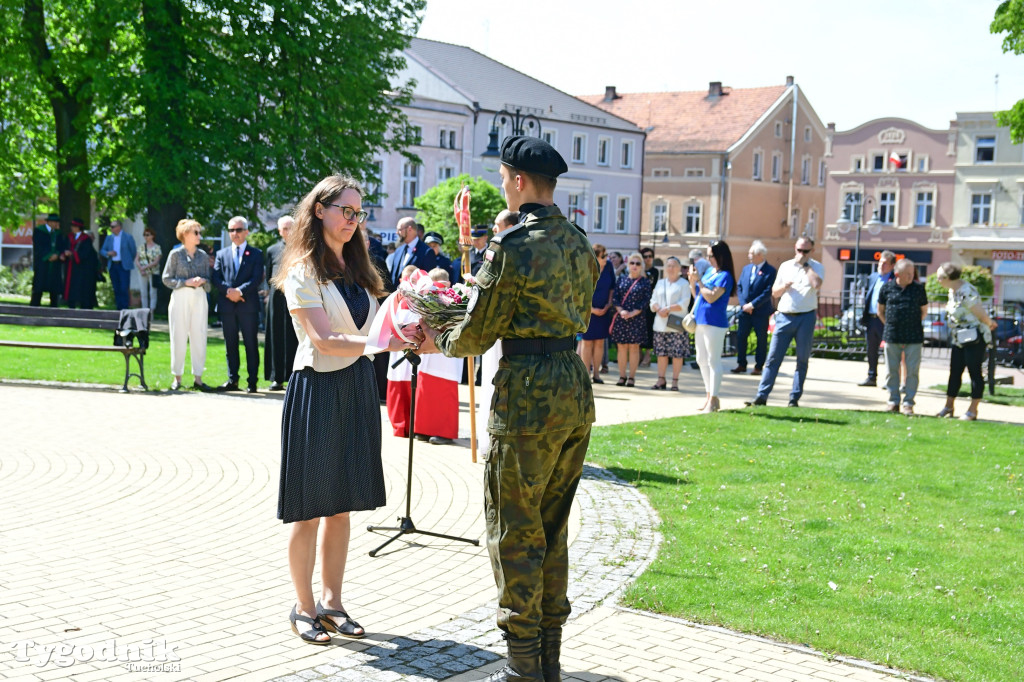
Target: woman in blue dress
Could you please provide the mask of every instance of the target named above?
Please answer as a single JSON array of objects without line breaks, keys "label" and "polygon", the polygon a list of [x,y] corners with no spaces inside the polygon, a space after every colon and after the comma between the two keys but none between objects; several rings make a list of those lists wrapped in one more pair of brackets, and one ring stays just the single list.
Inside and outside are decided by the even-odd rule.
[{"label": "woman in blue dress", "polygon": [[619,379],[616,385],[634,387],[636,371],[639,365],[640,345],[646,342],[647,332],[646,321],[643,314],[649,305],[651,294],[651,288],[644,271],[644,262],[640,253],[634,252],[627,258],[627,273],[620,276],[616,284],[613,301],[616,312],[610,327],[610,340],[617,344],[617,362],[619,369]]},{"label": "woman in blue dress", "polygon": [[697,360],[705,386],[707,399],[700,411],[704,413],[716,412],[720,409],[719,392],[723,373],[721,359],[725,336],[728,330],[727,305],[736,288],[732,255],[728,245],[723,241],[713,241],[707,249],[707,258],[710,263],[702,279],[693,265],[690,269],[689,280],[692,294],[695,301],[694,310],[697,325],[695,337]]},{"label": "woman in blue dress", "polygon": [[612,303],[615,280],[613,268],[607,257],[607,251],[603,245],[595,244],[593,249],[599,265],[600,273],[592,299],[591,317],[588,328],[583,334],[580,354],[584,363],[592,373],[593,383],[598,384],[604,383],[600,376],[605,339],[609,336],[609,327],[613,318]]}]

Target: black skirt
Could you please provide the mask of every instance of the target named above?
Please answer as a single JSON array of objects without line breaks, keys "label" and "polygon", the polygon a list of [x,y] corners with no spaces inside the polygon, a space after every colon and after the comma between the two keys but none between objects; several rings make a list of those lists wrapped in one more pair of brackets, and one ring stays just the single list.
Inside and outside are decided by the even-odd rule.
[{"label": "black skirt", "polygon": [[351,367],[331,372],[317,372],[308,367],[291,374],[284,400],[281,440],[282,450],[278,518],[286,523],[330,516],[344,512],[374,509],[385,505],[385,489],[381,456],[381,421],[378,394],[373,366],[368,358],[362,356]]}]

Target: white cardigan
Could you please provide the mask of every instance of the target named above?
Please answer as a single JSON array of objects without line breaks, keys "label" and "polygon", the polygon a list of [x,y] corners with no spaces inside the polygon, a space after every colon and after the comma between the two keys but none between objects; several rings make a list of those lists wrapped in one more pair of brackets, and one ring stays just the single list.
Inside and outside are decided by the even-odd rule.
[{"label": "white cardigan", "polygon": [[[346,303],[334,283],[318,284],[312,272],[304,264],[300,263],[290,267],[284,286],[284,291],[289,311],[301,308],[322,308],[327,314],[332,332],[364,336],[368,334],[379,306],[377,300],[364,291],[370,303],[369,313],[362,327],[356,327]],[[310,366],[317,372],[328,372],[343,369],[355,363],[362,355],[346,357],[321,354],[313,345],[301,323],[293,316],[292,321],[298,341],[298,345],[293,366],[293,372]]]},{"label": "white cardigan", "polygon": [[[674,284],[666,278],[661,278],[657,283],[651,298],[650,305],[652,312],[657,308],[664,308],[670,305],[678,305],[682,308],[677,312],[685,313],[690,300],[690,289],[688,280],[681,276]],[[677,331],[667,329],[667,317],[655,315],[653,325],[653,332]]]}]

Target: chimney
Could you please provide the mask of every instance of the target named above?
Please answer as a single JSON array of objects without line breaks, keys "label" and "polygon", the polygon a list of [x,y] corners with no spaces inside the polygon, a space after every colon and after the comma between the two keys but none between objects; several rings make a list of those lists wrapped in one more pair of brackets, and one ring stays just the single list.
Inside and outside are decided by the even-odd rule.
[{"label": "chimney", "polygon": [[831,122],[827,124],[827,129],[831,132],[835,132],[836,128],[836,124],[833,122]]},{"label": "chimney", "polygon": [[621,96],[617,95],[616,86],[606,86],[605,95],[603,101],[606,102],[611,102],[617,99],[621,98]]},{"label": "chimney", "polygon": [[794,84],[794,77],[790,75],[786,77],[786,86],[793,86]]},{"label": "chimney", "polygon": [[709,88],[708,97],[717,97],[722,96],[723,92],[721,82],[716,81],[709,83]]}]

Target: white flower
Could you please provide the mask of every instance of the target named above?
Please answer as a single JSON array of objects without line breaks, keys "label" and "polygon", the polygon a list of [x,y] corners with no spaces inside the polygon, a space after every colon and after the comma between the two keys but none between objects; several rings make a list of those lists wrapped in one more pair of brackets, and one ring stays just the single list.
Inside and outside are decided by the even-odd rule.
[{"label": "white flower", "polygon": [[828,585],[834,592],[838,589],[838,585],[834,582],[829,580]]}]

